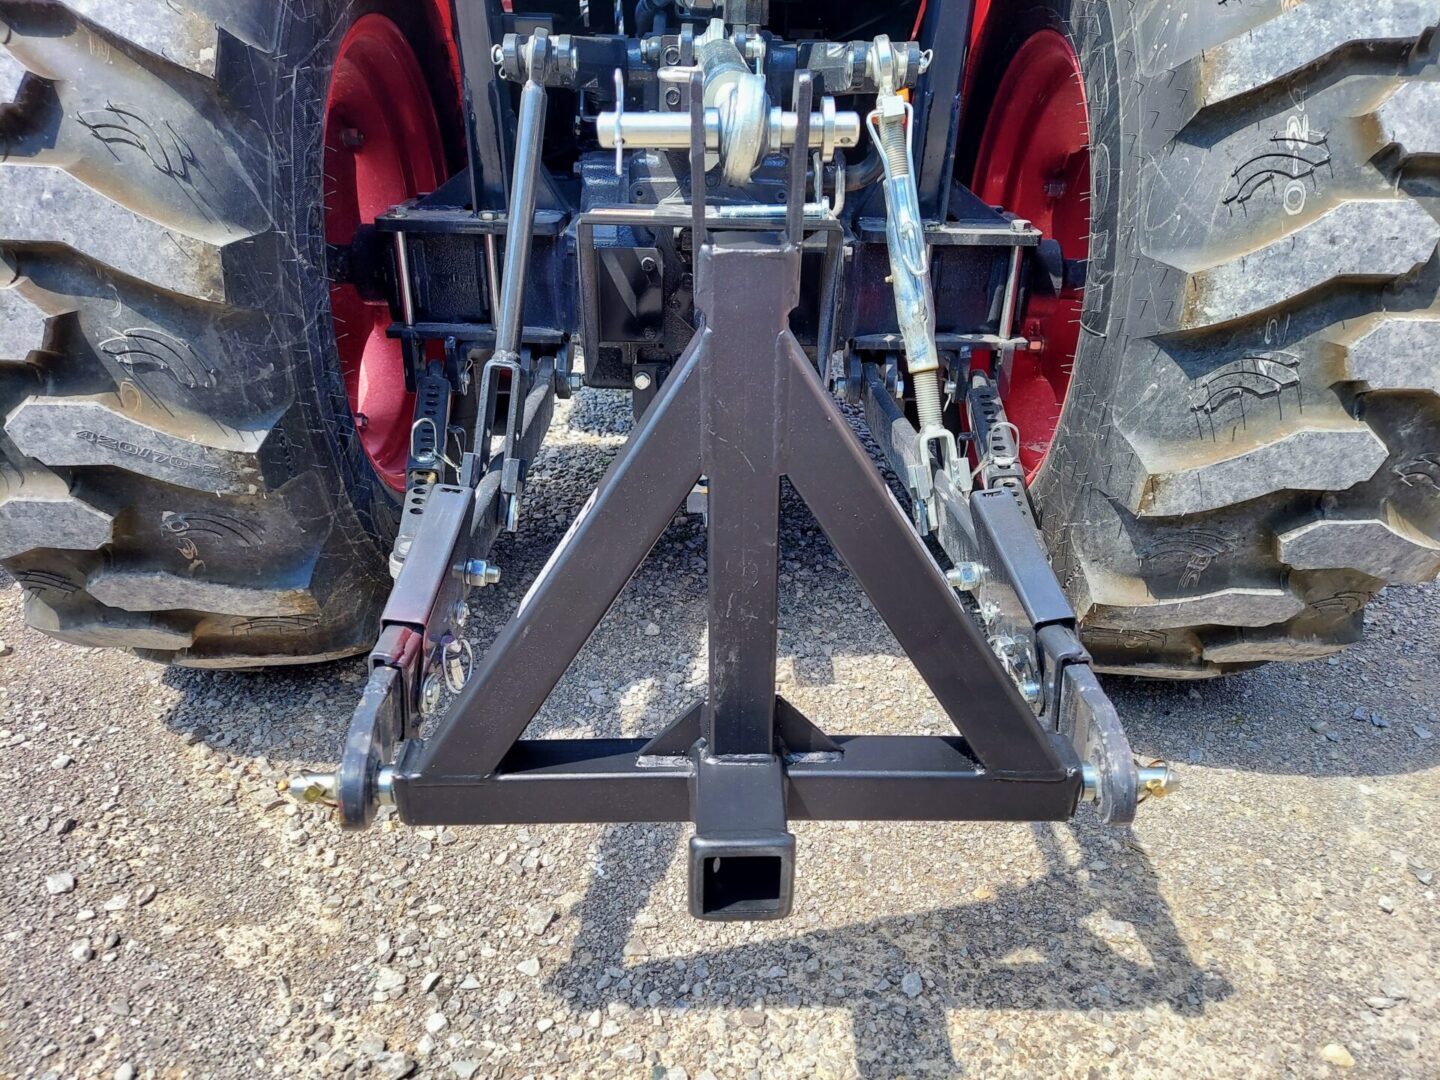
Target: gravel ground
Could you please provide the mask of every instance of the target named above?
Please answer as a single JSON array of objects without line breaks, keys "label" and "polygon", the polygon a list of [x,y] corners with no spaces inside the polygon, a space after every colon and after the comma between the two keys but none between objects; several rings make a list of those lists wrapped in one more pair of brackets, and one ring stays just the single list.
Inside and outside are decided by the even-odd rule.
[{"label": "gravel ground", "polygon": [[[296,769],[333,762],[364,674],[362,663],[244,675],[165,670],[120,654],[61,646],[22,628],[22,595],[8,582],[0,602],[0,774],[16,799],[1,816],[0,1074],[19,1076],[683,1077],[1168,1076],[1440,1077],[1440,922],[1433,875],[1439,864],[1440,741],[1433,687],[1440,681],[1440,588],[1390,590],[1373,606],[1366,642],[1331,662],[1267,669],[1204,685],[1109,682],[1138,753],[1181,761],[1186,788],[1143,812],[1133,831],[1105,831],[1087,813],[1071,825],[800,824],[795,917],[780,924],[702,924],[685,915],[684,831],[672,826],[408,829],[387,818],[367,835],[343,835],[325,815],[277,798],[274,785]],[[632,735],[655,730],[703,688],[704,548],[700,522],[680,515],[536,722],[545,733]],[[944,731],[936,705],[802,507],[786,496],[780,676],[784,694],[833,730]],[[519,600],[628,428],[623,399],[589,392],[567,407],[537,472],[519,538],[501,545],[505,582],[475,600],[476,645]]]}]

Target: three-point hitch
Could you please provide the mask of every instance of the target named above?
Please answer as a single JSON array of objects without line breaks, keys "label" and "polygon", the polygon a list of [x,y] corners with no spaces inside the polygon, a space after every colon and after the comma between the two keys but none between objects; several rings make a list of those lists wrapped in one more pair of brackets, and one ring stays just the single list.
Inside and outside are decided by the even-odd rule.
[{"label": "three-point hitch", "polygon": [[[1114,708],[1100,688],[1031,516],[1013,439],[990,377],[976,368],[951,388],[969,434],[960,445],[943,421],[929,255],[936,245],[993,247],[997,266],[1013,267],[1038,234],[984,206],[942,223],[922,217],[910,140],[916,121],[907,96],[929,61],[917,48],[875,40],[862,57],[877,103],[867,122],[883,153],[885,237],[899,346],[915,386],[920,429],[907,420],[892,374],[865,362],[835,379],[865,402],[870,429],[909,491],[913,513],[901,510],[790,324],[812,267],[828,306],[855,234],[839,217],[845,176],[837,169],[832,202],[823,193],[827,163],[859,134],[861,119],[825,98],[816,112],[812,70],[796,70],[787,111],[718,22],[699,39],[689,39],[661,76],[686,108],[656,114],[615,109],[596,118],[600,140],[618,155],[664,151],[689,160],[688,196],[650,205],[591,205],[564,226],[577,245],[582,306],[579,341],[540,363],[522,345],[521,304],[532,237],[554,223],[535,209],[547,88],[584,69],[581,44],[539,31],[496,48],[502,74],[522,82],[508,214],[463,210],[488,240],[504,225],[504,263],[474,432],[449,484],[428,438],[450,429],[446,415],[417,417],[409,509],[393,563],[399,572],[337,774],[296,778],[297,795],[336,804],[347,827],[364,827],[386,803],[407,823],[456,825],[519,822],[690,821],[690,908],[703,919],[778,918],[792,907],[795,849],[790,819],[1067,820],[1088,799],[1109,823],[1129,822],[1140,799],[1173,786],[1167,767],[1137,768]],[[631,437],[485,657],[473,665],[461,632],[468,590],[495,580],[489,549],[501,529],[515,530],[527,470],[549,421],[555,390],[569,393],[576,347],[593,363],[603,350],[595,235],[630,231],[683,250],[693,271],[694,334],[647,399]],[[708,491],[709,693],[651,739],[524,739],[525,728],[700,479]],[[790,480],[956,727],[951,736],[830,734],[775,693],[780,480]],[[783,205],[709,200],[707,168],[734,187],[778,155],[786,155]],[[431,361],[435,410],[465,374]],[[419,723],[446,681],[456,695],[422,739]],[[816,356],[828,366],[834,322],[817,332]],[[510,404],[501,430],[495,401],[503,374]],[[926,535],[946,553],[954,568],[942,570]],[[959,592],[973,597],[980,616],[972,619]]]}]

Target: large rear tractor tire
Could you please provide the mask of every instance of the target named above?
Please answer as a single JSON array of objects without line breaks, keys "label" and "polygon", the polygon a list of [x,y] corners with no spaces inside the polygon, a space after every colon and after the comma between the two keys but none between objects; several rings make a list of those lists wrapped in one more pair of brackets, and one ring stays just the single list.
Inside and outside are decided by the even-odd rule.
[{"label": "large rear tractor tire", "polygon": [[393,392],[370,404],[366,394],[396,357],[383,332],[389,313],[327,284],[327,243],[344,246],[375,210],[434,187],[448,175],[441,134],[458,101],[434,6],[399,0],[82,0],[70,6],[36,0],[0,0],[0,40],[12,58],[1,71],[0,170],[0,560],[25,591],[28,623],[67,642],[134,649],[154,659],[194,666],[243,667],[322,660],[368,649],[389,582],[384,557],[398,514],[392,448],[363,410],[409,414]]},{"label": "large rear tractor tire", "polygon": [[997,0],[977,44],[959,168],[982,196],[1037,221],[1077,260],[1089,258],[1084,292],[1037,299],[1020,331],[1040,344],[1018,361],[1006,411],[1018,424],[1033,494],[1055,565],[1083,619],[1086,640],[1102,669],[1178,679],[1216,675],[1266,661],[1324,656],[1357,639],[1365,605],[1387,582],[1424,582],[1440,569],[1440,84],[1435,0],[1255,2],[1092,0]]}]

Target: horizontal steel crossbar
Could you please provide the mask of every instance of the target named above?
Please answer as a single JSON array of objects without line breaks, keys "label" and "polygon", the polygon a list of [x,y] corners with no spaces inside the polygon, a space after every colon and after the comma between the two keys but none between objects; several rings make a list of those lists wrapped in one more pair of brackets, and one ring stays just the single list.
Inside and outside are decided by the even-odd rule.
[{"label": "horizontal steel crossbar", "polygon": [[[397,789],[397,803],[403,819],[417,825],[649,821],[684,822],[691,820],[690,785],[694,766],[684,758],[644,758],[645,739],[546,739],[518,741],[491,776],[419,776]],[[1073,815],[1082,790],[1077,770],[1059,770],[1050,776],[1013,780],[985,773],[959,736],[832,736],[841,754],[785,762],[786,812],[794,820],[918,820],[941,821],[996,820],[1064,820]]]}]

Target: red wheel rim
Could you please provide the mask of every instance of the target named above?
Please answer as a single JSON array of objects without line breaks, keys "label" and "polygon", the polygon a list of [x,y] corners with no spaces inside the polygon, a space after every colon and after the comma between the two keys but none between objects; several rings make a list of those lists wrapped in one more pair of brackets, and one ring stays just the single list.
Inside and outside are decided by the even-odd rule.
[{"label": "red wheel rim", "polygon": [[[1058,241],[1066,261],[1088,258],[1090,173],[1088,112],[1078,58],[1067,37],[1049,28],[1029,36],[1011,60],[1000,83],[980,142],[973,189],[981,199],[1031,221],[1046,237]],[[1030,479],[1037,472],[1051,445],[1070,384],[1079,332],[1083,290],[1065,290],[1057,297],[1032,294],[1018,324],[1019,333],[1032,343],[1029,351],[1016,351],[1009,376],[1001,388],[1007,416],[1019,429],[1021,463]]]},{"label": "red wheel rim", "polygon": [[[329,88],[324,125],[325,217],[327,243],[348,246],[362,224],[372,223],[379,214],[412,197],[434,190],[445,177],[444,152],[434,105],[416,56],[400,29],[384,16],[369,14],[356,21],[342,41]],[[387,302],[365,300],[353,285],[335,284],[330,291],[335,340],[348,397],[363,448],[379,476],[394,490],[404,490],[414,396],[405,391],[403,344],[385,336],[392,319]]]}]

